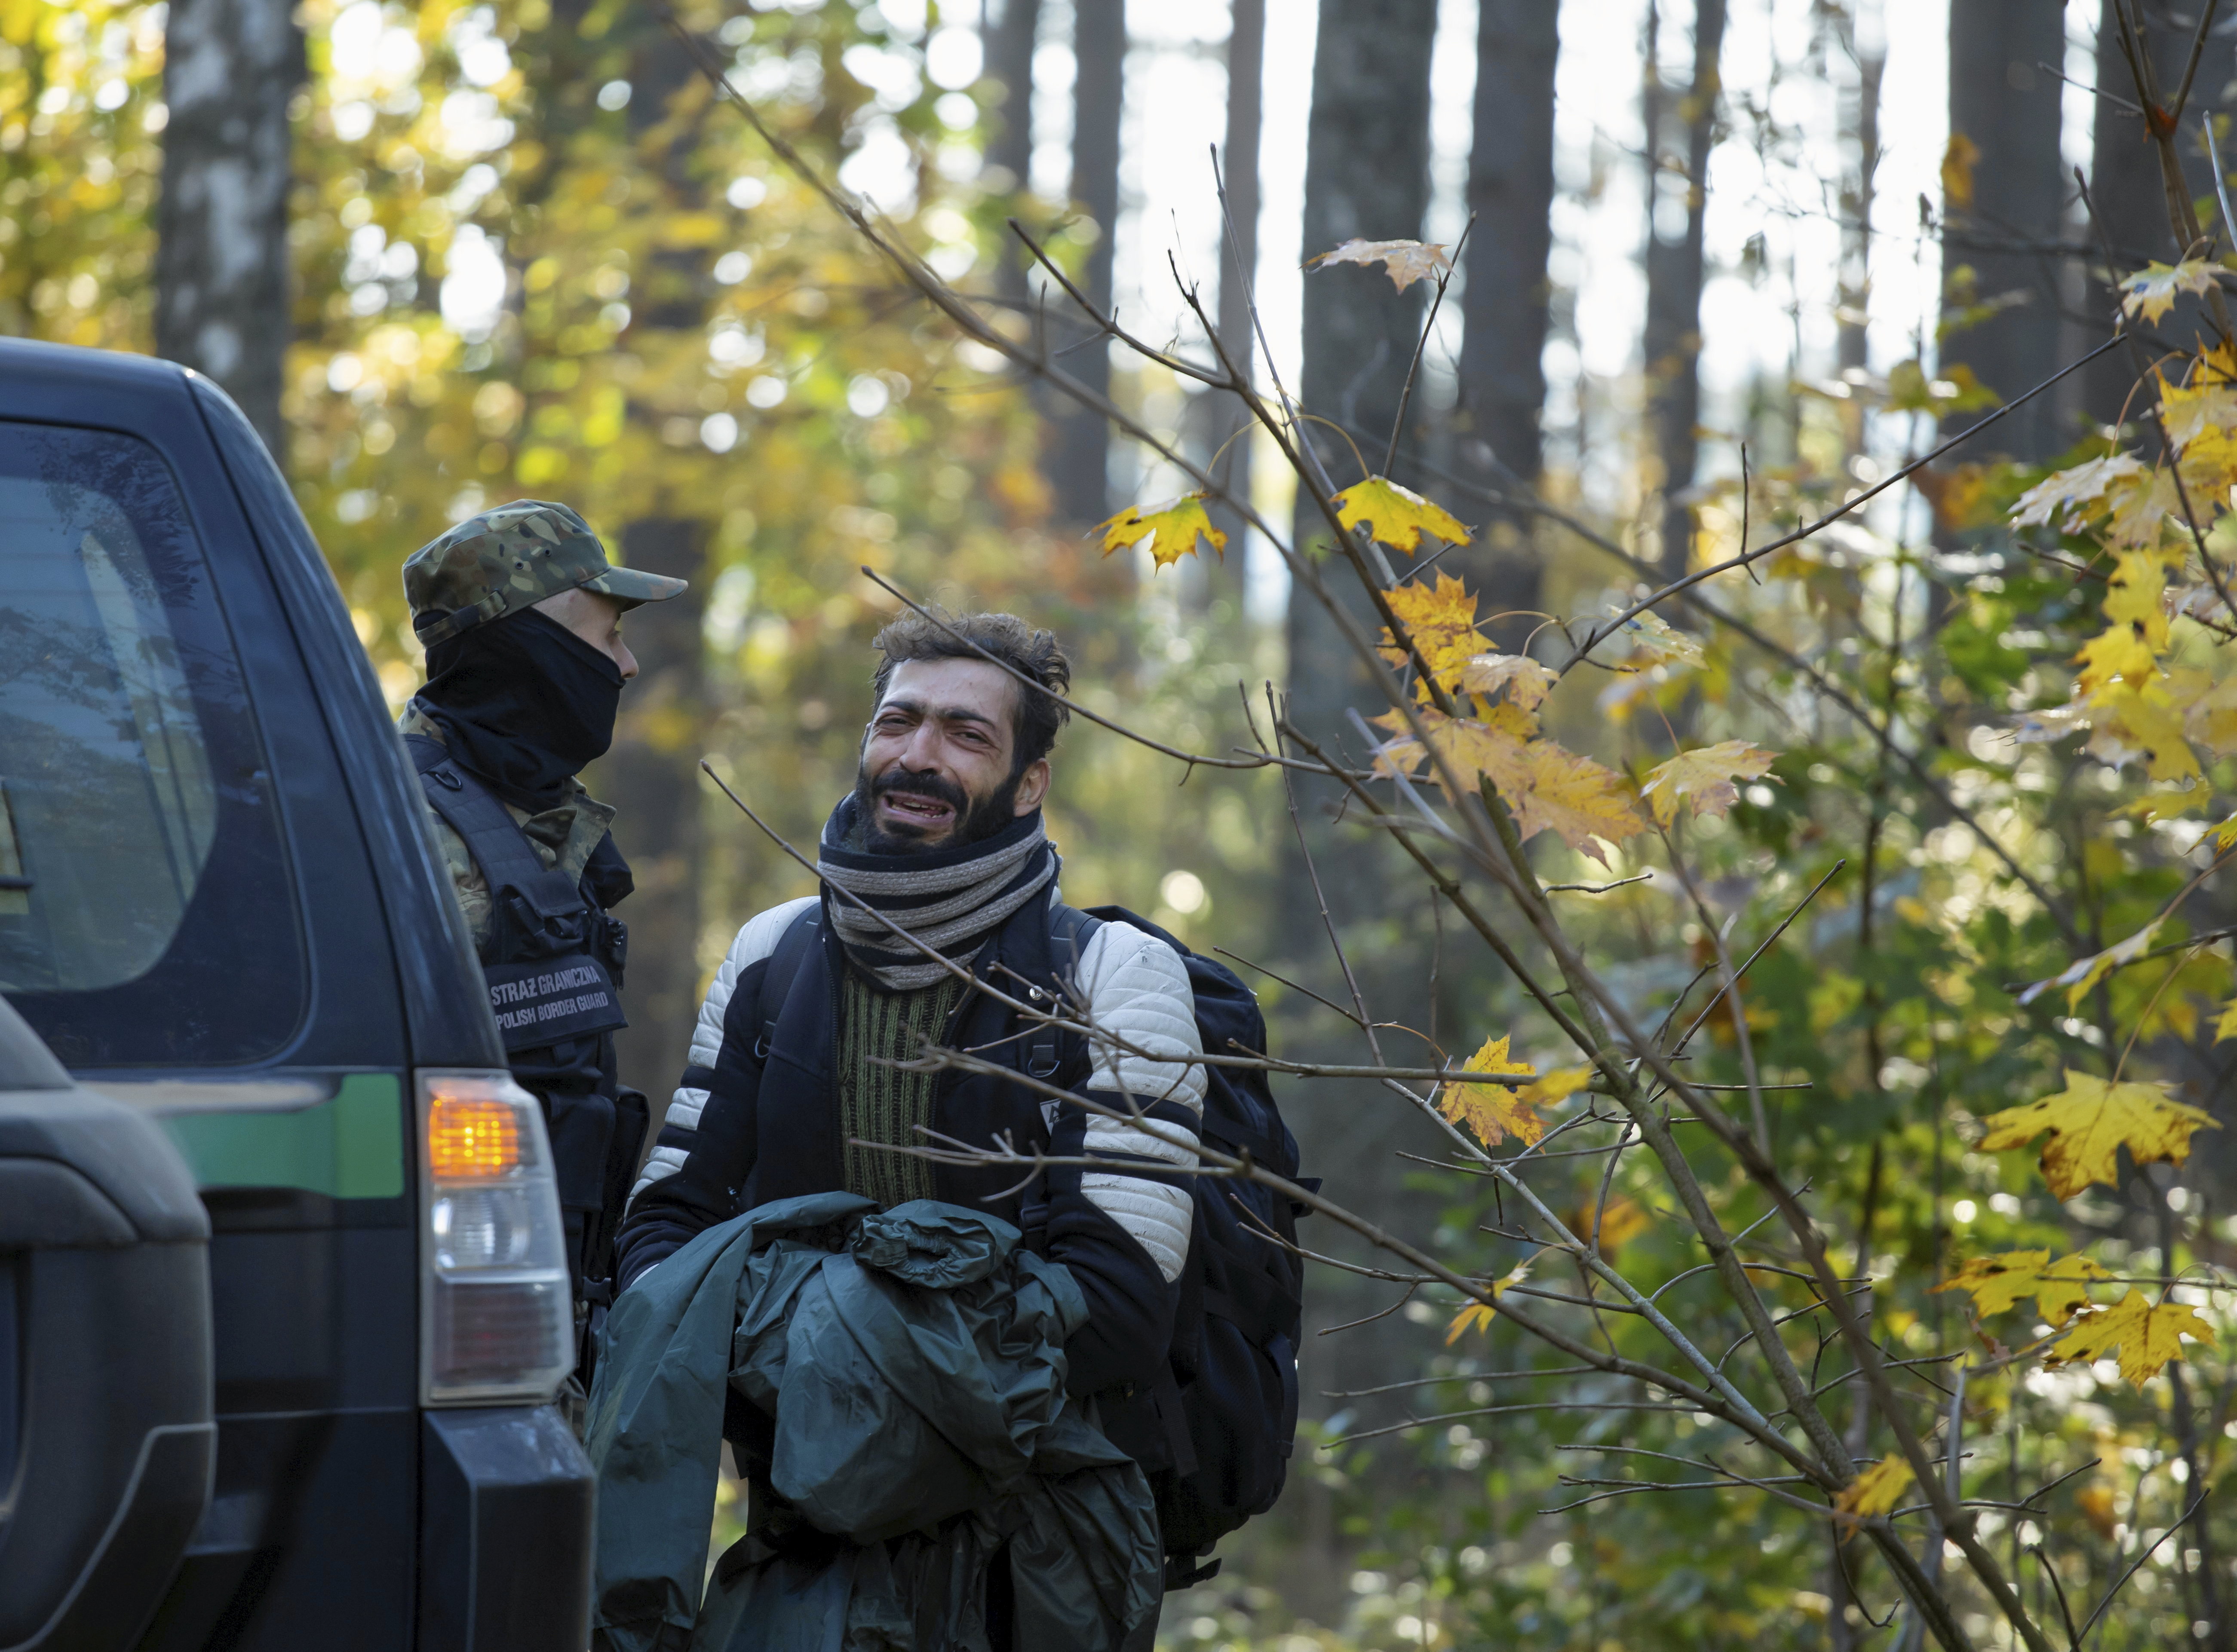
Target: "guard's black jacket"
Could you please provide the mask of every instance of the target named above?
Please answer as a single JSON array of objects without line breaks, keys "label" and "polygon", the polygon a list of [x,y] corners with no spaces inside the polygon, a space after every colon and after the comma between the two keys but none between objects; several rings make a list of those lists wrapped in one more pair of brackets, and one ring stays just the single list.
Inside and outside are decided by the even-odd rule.
[{"label": "guard's black jacket", "polygon": [[543,863],[529,838],[496,796],[432,738],[412,734],[406,740],[432,809],[462,840],[490,890],[492,922],[478,949],[511,1072],[544,1104],[577,1300],[597,1306],[610,1298],[614,1236],[648,1121],[643,1096],[619,1086],[613,1032],[627,1023],[618,1004],[627,948],[627,928],[606,909],[632,891],[634,879],[609,834],[600,839],[577,882]]}]

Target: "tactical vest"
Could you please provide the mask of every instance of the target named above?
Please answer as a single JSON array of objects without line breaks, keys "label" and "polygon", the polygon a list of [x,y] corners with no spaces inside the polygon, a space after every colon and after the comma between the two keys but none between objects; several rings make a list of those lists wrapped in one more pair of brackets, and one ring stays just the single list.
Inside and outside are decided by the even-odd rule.
[{"label": "tactical vest", "polygon": [[[487,787],[452,760],[439,740],[413,734],[406,740],[431,808],[460,837],[491,892],[492,924],[478,951],[492,1009],[515,1078],[544,1102],[577,1301],[596,1307],[610,1300],[613,1243],[647,1126],[646,1098],[618,1085],[613,1033],[626,1024],[618,996],[625,961],[627,927],[599,905],[588,876],[577,882],[543,863],[524,830]],[[602,839],[591,859],[620,861],[609,837]]]}]

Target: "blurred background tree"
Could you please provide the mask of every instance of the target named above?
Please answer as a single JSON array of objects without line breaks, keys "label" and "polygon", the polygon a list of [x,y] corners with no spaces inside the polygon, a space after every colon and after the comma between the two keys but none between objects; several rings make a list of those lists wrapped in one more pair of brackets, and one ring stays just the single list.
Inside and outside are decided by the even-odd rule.
[{"label": "blurred background tree", "polygon": [[[1326,629],[1237,522],[1220,564],[1158,573],[1082,536],[1106,510],[1182,488],[1097,418],[1036,399],[948,332],[709,95],[651,10],[619,0],[309,0],[292,13],[265,0],[0,0],[0,330],[60,342],[171,353],[226,385],[280,454],[393,702],[419,681],[397,568],[450,522],[514,496],[565,498],[629,561],[692,578],[693,597],[632,622],[645,669],[592,787],[624,809],[617,836],[637,870],[626,1077],[664,1099],[705,977],[743,918],[808,883],[694,779],[703,753],[803,846],[852,775],[873,632],[894,605],[859,569],[952,606],[1013,606],[1066,635],[1084,700],[1179,747],[1217,752],[1249,739],[1237,688],[1286,680],[1303,721],[1327,727],[1359,693]],[[1003,227],[1015,215],[1077,282],[1154,343],[1184,334],[1168,253],[1236,348],[1263,328],[1257,368],[1328,419],[1317,451],[1339,485],[1384,464],[1427,289],[1301,261],[1353,236],[1470,241],[1420,365],[1391,471],[1486,530],[1439,565],[1482,591],[1502,647],[1628,586],[1640,572],[1541,514],[1536,497],[1666,570],[1738,546],[1743,444],[1759,480],[1754,533],[1840,496],[1983,411],[1896,390],[1963,365],[2007,398],[2104,335],[2112,273],[2171,259],[2162,176],[2117,39],[2125,13],[2162,82],[2183,78],[2195,16],[2131,0],[688,0],[677,9],[766,115],[957,283],[998,299],[1143,421],[1208,457],[1238,426],[1169,375],[1110,352]],[[1690,1521],[1634,1500],[1545,1517],[1561,1457],[1593,1425],[1528,1412],[1449,1423],[1299,1458],[1283,1510],[1249,1530],[1223,1578],[1167,1611],[1172,1645],[1545,1646],[1862,1643],[1836,1561],[1766,1508],[1719,1501]],[[1840,885],[1766,972],[1764,1061],[1824,1079],[1861,1073],[1862,1112],[1808,1122],[1858,1244],[1936,1265],[1961,1227],[2022,1241],[2058,1219],[1948,1134],[1941,1061],[2008,1073],[1994,1028],[1945,1048],[1924,1005],[1965,970],[2026,979],[1969,839],[1871,783],[1875,758],[1831,737],[1736,816],[1727,900],[1740,905],[1870,841],[1887,860],[1877,885]],[[1134,746],[1074,727],[1051,813],[1073,902],[1120,901],[1257,963],[1282,1050],[1330,1048],[1344,1023],[1284,980],[1342,1000],[1313,889],[1270,776],[1176,775]],[[1763,598],[1772,635],[1890,696],[1905,626],[1936,625],[1951,661],[1913,686],[1945,708],[2011,689],[2036,642],[2073,621],[1986,520],[1903,498]],[[1373,1012],[1457,1055],[1513,1017],[1514,989],[1448,946],[1448,914],[1392,906],[1396,848],[1332,826],[1306,786],[1299,811],[1333,910],[1369,940],[1356,959]],[[1503,1333],[1448,1351],[1440,1315],[1417,1304],[1304,1353],[1307,1425],[1326,1438],[1492,1399],[1479,1375],[1513,1355]],[[1365,1214],[1466,1236],[1495,1214],[1419,1181],[1388,1109],[1335,1085],[1284,1091],[1312,1169]],[[1548,716],[1577,745],[1652,747],[1737,672],[1729,637],[1702,674],[1564,690]],[[2044,461],[2120,417],[2135,368],[2110,356],[1988,445]],[[1666,1004],[1702,959],[1648,924],[1674,897],[1651,884],[1608,904],[1629,991]],[[2207,43],[2179,159],[2211,219],[2212,172],[2191,133],[2230,93],[2227,24]],[[1290,520],[1286,474],[1245,436],[1228,457],[1268,520]],[[1383,1307],[1389,1293],[1316,1273],[1315,1330]],[[2147,1450],[2124,1413],[2074,1423],[2113,1456]],[[1790,673],[1759,714],[1789,716],[1810,694]],[[1232,238],[1212,195],[1210,147],[1225,155]],[[2076,158],[2091,175],[2095,225],[2070,184]],[[1360,1395],[1434,1372],[1439,1388]],[[1392,1001],[1432,964],[1435,991]]]}]

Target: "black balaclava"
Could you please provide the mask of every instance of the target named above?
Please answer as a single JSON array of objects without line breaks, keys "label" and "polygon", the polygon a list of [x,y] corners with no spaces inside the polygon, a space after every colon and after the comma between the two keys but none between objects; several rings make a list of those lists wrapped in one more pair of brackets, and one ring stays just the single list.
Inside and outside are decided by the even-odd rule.
[{"label": "black balaclava", "polygon": [[450,755],[508,803],[538,813],[566,802],[572,777],[610,747],[624,677],[612,659],[538,610],[528,609],[494,622],[480,624],[433,645],[427,652],[428,681],[417,698],[424,711],[442,727]]}]

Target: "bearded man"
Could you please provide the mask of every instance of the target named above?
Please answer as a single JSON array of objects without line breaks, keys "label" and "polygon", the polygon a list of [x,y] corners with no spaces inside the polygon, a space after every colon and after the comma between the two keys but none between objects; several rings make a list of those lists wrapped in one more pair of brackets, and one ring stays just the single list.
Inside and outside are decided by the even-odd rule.
[{"label": "bearded man", "polygon": [[[1041,819],[1071,669],[1054,636],[1006,614],[971,614],[942,623],[912,615],[884,629],[855,787],[830,816],[818,848],[822,892],[762,911],[741,929],[705,997],[684,1076],[633,1196],[621,1235],[619,1277],[624,1287],[707,1228],[780,1198],[843,1190],[892,1205],[928,1198],[995,1214],[1020,1227],[1033,1250],[1069,1269],[1088,1303],[1089,1318],[1066,1345],[1069,1392],[1099,1399],[1094,1412],[1110,1439],[1151,1471],[1165,1461],[1180,1418],[1166,1359],[1192,1224],[1190,1191],[1154,1174],[1166,1165],[1191,1164],[1205,1088],[1187,968],[1171,945],[1126,923],[1103,922],[1075,950],[1059,936],[1059,858]],[[1060,1067],[1058,1035],[991,994],[1057,1007],[1044,982],[1072,992],[1074,1011],[1123,1043],[1092,1039],[1073,1093],[1122,1110],[1137,1107],[1165,1125],[1164,1141],[999,1076],[895,1067],[921,1060],[927,1043],[973,1050],[1046,1082]],[[980,1148],[1007,1140],[1020,1151],[1133,1161],[1150,1174],[1056,1165],[1021,1188],[1013,1167],[942,1164],[880,1149],[926,1147],[937,1136]]]}]

